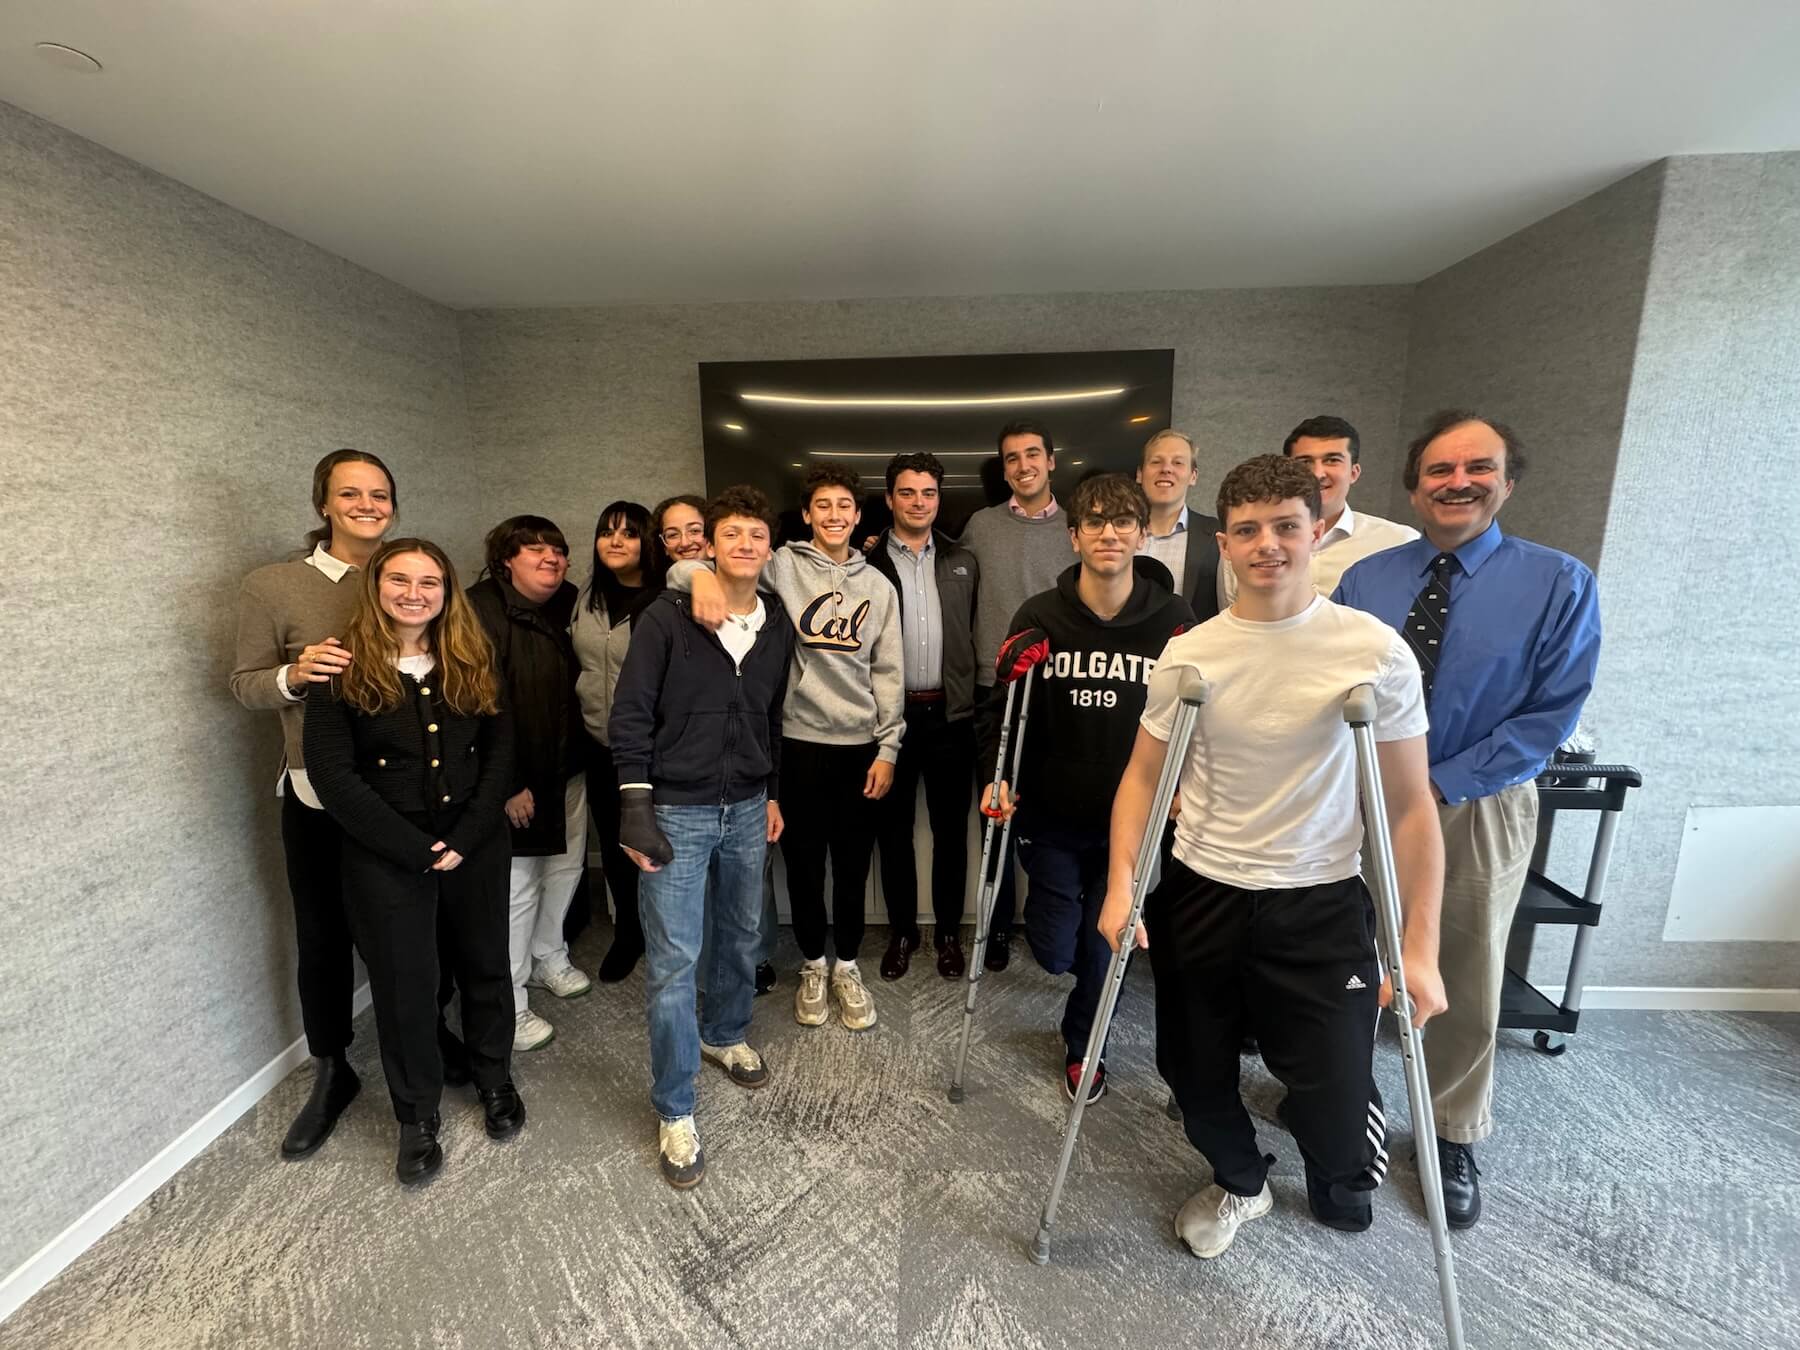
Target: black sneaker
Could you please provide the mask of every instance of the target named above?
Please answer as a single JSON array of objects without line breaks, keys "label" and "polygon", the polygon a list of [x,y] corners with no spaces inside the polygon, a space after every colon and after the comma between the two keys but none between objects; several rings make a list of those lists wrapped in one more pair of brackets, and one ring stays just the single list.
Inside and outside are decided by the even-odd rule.
[{"label": "black sneaker", "polygon": [[997,972],[1006,970],[1010,962],[1011,933],[989,935],[984,956],[984,966],[987,971]]},{"label": "black sneaker", "polygon": [[1305,1170],[1309,1206],[1315,1218],[1327,1226],[1340,1231],[1354,1233],[1366,1231],[1372,1224],[1373,1211],[1371,1193],[1325,1182],[1308,1166]]},{"label": "black sneaker", "polygon": [[1481,1200],[1478,1178],[1480,1173],[1469,1146],[1440,1139],[1436,1140],[1447,1224],[1452,1228],[1461,1230],[1472,1227],[1481,1216]]},{"label": "black sneaker", "polygon": [[[1066,1065],[1063,1083],[1064,1093],[1068,1100],[1074,1102],[1086,1064],[1084,1060],[1074,1060]],[[1091,1105],[1105,1095],[1106,1088],[1106,1070],[1103,1058],[1098,1065],[1088,1093],[1087,1102]]]},{"label": "black sneaker", "polygon": [[758,965],[755,972],[754,989],[754,996],[762,996],[774,990],[778,982],[776,969],[773,963],[764,961]]}]

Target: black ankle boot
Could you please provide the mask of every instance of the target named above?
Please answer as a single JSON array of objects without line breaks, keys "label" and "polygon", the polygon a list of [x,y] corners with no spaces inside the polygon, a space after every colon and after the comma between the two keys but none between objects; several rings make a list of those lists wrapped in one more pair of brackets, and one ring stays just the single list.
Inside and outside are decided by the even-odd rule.
[{"label": "black ankle boot", "polygon": [[497,1141],[512,1137],[522,1128],[526,1118],[526,1110],[513,1082],[509,1079],[493,1089],[478,1089],[478,1094],[484,1109],[486,1131],[489,1137]]},{"label": "black ankle boot", "polygon": [[443,1162],[443,1153],[437,1137],[440,1126],[439,1114],[435,1113],[420,1122],[401,1123],[395,1175],[402,1184],[413,1184],[424,1180],[437,1173]]},{"label": "black ankle boot", "polygon": [[308,1099],[289,1127],[281,1147],[282,1156],[290,1160],[305,1158],[317,1150],[331,1134],[340,1115],[360,1090],[360,1080],[343,1056],[339,1055],[313,1059],[314,1079]]},{"label": "black ankle boot", "polygon": [[605,983],[616,983],[625,980],[633,971],[645,952],[641,934],[634,937],[620,932],[615,937],[597,971],[598,981]]}]

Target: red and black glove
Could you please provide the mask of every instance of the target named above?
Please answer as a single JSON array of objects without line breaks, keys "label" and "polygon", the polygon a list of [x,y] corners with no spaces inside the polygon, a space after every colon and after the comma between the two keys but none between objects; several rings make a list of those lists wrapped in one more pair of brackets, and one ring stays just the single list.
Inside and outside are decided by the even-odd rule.
[{"label": "red and black glove", "polygon": [[1002,643],[996,662],[996,678],[1000,685],[1010,684],[1022,678],[1032,668],[1045,662],[1050,654],[1049,634],[1038,628],[1024,630],[1009,637]]}]

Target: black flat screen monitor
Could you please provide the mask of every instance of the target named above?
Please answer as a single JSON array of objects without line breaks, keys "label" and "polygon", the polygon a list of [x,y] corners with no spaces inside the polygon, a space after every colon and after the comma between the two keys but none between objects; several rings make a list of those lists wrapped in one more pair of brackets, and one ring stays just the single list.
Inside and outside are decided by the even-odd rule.
[{"label": "black flat screen monitor", "polygon": [[823,460],[841,461],[861,476],[865,528],[872,534],[889,523],[883,496],[887,461],[897,453],[930,451],[946,468],[940,526],[955,535],[972,511],[1010,495],[996,472],[996,436],[1003,424],[1019,419],[1034,419],[1050,429],[1056,450],[1053,489],[1063,502],[1080,479],[1093,471],[1135,471],[1144,440],[1171,422],[1173,353],[1171,349],[1022,354],[700,363],[699,371],[707,491],[745,482],[763,490],[783,515],[782,539],[806,536],[799,520],[801,486],[808,467]]}]

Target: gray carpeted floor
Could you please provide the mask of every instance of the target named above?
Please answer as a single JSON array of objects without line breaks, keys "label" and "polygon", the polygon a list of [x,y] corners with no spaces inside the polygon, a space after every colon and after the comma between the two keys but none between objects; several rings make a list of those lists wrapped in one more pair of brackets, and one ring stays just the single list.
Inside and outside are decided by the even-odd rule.
[{"label": "gray carpeted floor", "polygon": [[[1065,1114],[1055,1023],[1065,985],[1023,959],[986,982],[968,1103],[952,1108],[943,1093],[960,1017],[960,992],[923,963],[897,986],[872,978],[881,1025],[862,1036],[792,1022],[792,948],[784,950],[782,987],[758,1003],[753,1039],[767,1051],[774,1079],[760,1094],[740,1091],[709,1067],[698,1112],[710,1175],[693,1193],[670,1191],[656,1170],[640,977],[545,1010],[559,1027],[555,1042],[515,1066],[532,1118],[517,1141],[489,1143],[471,1089],[447,1094],[444,1174],[417,1192],[391,1180],[393,1129],[367,1017],[353,1054],[366,1089],[321,1153],[297,1165],[276,1160],[278,1140],[309,1085],[301,1070],[0,1328],[6,1347],[502,1347],[937,1346],[1426,1347],[1442,1344],[1430,1243],[1404,1138],[1369,1234],[1342,1236],[1310,1220],[1293,1142],[1271,1123],[1280,1088],[1251,1060],[1244,1090],[1278,1164],[1275,1208],[1216,1263],[1193,1260],[1172,1236],[1172,1214],[1206,1170],[1164,1113],[1150,1047],[1148,962],[1131,978],[1109,1062],[1113,1090],[1087,1117],[1049,1268],[1026,1260]],[[1498,1136],[1479,1151],[1488,1214],[1454,1241],[1470,1345],[1482,1347],[1780,1347],[1800,1341],[1800,1015],[1591,1013],[1563,1059],[1539,1057],[1520,1033],[1502,1033]],[[1406,1115],[1396,1052],[1382,1049],[1382,1085],[1396,1122]],[[603,930],[577,947],[589,971],[604,948]],[[875,929],[865,945],[871,974],[886,933]]]}]

